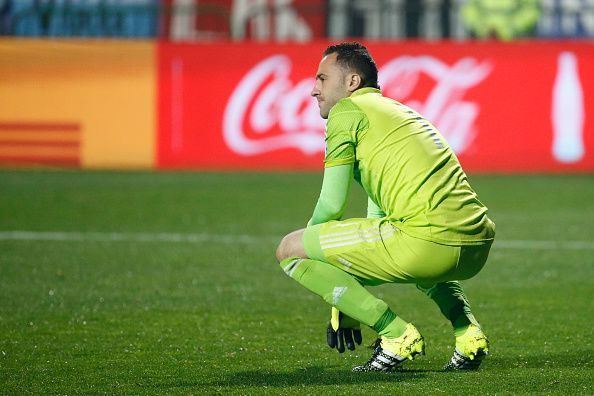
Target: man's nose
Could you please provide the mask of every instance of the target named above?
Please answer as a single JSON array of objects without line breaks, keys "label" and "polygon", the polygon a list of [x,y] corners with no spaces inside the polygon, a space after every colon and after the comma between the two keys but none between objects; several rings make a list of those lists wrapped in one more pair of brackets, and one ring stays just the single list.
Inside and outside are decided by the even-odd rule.
[{"label": "man's nose", "polygon": [[314,97],[320,94],[320,92],[317,86],[317,84],[315,84],[310,94],[310,95]]}]

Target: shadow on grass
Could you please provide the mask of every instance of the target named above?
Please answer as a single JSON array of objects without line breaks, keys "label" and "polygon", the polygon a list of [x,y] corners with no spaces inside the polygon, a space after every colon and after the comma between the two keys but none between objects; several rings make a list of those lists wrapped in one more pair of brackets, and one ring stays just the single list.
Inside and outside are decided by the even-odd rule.
[{"label": "shadow on grass", "polygon": [[223,380],[200,384],[204,386],[220,387],[235,386],[265,386],[276,387],[310,385],[318,385],[359,384],[373,382],[390,382],[413,381],[421,380],[426,377],[428,372],[435,372],[432,370],[403,370],[390,373],[354,373],[349,370],[332,370],[332,367],[322,366],[312,366],[291,371],[276,372],[272,371],[254,370],[233,373]]},{"label": "shadow on grass", "polygon": [[475,378],[483,373],[496,373],[502,370],[513,370],[525,368],[540,368],[552,370],[563,368],[587,368],[593,366],[593,359],[585,350],[562,354],[529,354],[524,356],[516,354],[491,356],[478,372],[447,372],[440,369],[403,369],[390,373],[354,373],[342,366],[311,366],[288,370],[282,367],[277,370],[261,369],[233,372],[219,373],[210,381],[183,381],[165,382],[152,385],[158,388],[193,388],[198,387],[222,390],[226,388],[233,388],[244,389],[248,387],[263,388],[271,388],[338,385],[358,385],[392,383],[414,383],[426,381],[443,375],[448,377],[469,376]]}]

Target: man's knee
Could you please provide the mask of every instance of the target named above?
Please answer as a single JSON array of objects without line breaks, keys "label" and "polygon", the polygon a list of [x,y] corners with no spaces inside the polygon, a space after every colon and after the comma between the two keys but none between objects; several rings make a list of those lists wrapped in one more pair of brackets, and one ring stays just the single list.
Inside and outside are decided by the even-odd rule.
[{"label": "man's knee", "polygon": [[289,235],[287,235],[282,239],[277,247],[276,252],[276,257],[278,262],[280,262],[286,258],[286,253],[288,249],[287,246],[288,244],[287,239]]},{"label": "man's knee", "polygon": [[297,230],[285,236],[281,241],[278,246],[276,250],[276,257],[279,262],[289,257],[295,256],[305,258],[307,257],[302,242],[303,230]]}]

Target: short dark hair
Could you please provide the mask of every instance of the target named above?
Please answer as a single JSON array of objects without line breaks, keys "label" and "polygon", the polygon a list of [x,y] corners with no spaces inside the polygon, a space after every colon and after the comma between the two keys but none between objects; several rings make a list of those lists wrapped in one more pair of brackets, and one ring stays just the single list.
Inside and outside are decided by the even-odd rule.
[{"label": "short dark hair", "polygon": [[367,87],[379,88],[378,81],[378,72],[376,64],[366,47],[359,43],[355,42],[347,42],[329,46],[324,52],[323,57],[334,53],[338,54],[336,60],[338,65],[345,69],[355,71],[361,78],[361,84],[360,88]]}]

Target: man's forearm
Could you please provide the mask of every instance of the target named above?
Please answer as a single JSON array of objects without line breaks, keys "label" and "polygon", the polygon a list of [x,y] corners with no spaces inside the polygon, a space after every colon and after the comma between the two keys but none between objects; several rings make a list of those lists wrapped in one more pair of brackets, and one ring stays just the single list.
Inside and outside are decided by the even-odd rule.
[{"label": "man's forearm", "polygon": [[307,226],[319,224],[332,220],[340,219],[346,207],[347,198],[353,176],[353,164],[333,166],[325,169],[321,192],[312,216]]}]

